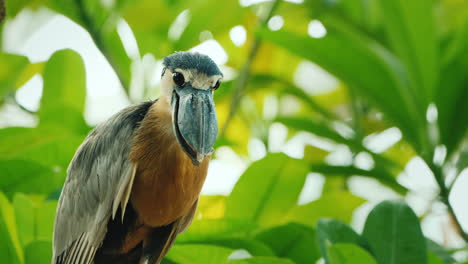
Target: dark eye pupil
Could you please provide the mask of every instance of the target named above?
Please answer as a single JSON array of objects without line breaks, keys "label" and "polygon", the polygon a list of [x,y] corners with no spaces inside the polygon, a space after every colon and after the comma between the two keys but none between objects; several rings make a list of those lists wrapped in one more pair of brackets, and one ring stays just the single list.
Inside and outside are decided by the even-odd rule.
[{"label": "dark eye pupil", "polygon": [[179,73],[180,72],[175,72],[173,75],[173,80],[176,85],[180,86],[184,86],[185,82],[185,80],[183,74]]},{"label": "dark eye pupil", "polygon": [[220,85],[220,81],[218,80],[215,85],[214,84],[213,90],[217,90],[218,89]]}]

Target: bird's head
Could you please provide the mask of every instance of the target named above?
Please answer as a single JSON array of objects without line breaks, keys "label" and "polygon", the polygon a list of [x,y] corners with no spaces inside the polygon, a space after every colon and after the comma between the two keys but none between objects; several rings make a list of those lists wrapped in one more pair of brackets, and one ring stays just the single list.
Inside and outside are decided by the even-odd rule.
[{"label": "bird's head", "polygon": [[213,96],[213,92],[220,86],[220,82],[223,76],[218,67],[208,56],[193,52],[178,52],[164,58],[162,78],[161,86],[162,90],[162,96],[169,99],[172,110],[172,120],[174,133],[177,140],[184,152],[192,159],[193,163],[197,165],[208,155],[212,153],[214,144],[217,137],[218,127]]}]

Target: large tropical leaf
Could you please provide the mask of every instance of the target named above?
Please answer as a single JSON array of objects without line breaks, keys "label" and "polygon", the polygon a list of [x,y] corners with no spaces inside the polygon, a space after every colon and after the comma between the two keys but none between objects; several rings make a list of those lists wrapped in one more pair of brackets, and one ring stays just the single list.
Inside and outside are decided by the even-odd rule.
[{"label": "large tropical leaf", "polygon": [[[364,96],[385,113],[387,117],[400,126],[408,141],[412,143],[417,149],[423,144],[417,134],[425,134],[419,129],[424,122],[420,115],[421,111],[415,107],[408,86],[407,77],[401,64],[398,59],[382,46],[351,28],[338,21],[329,19],[327,24],[331,26],[327,35],[320,39],[314,39],[310,37],[301,36],[284,31],[273,32],[265,29],[261,31],[261,37],[285,48],[296,54],[316,63],[348,84],[351,89],[355,89],[358,93]],[[343,43],[346,43],[346,49],[343,48]]]},{"label": "large tropical leaf", "polygon": [[290,158],[283,154],[270,154],[263,159],[252,164],[240,178],[226,202],[226,217],[245,219],[255,222],[262,226],[272,226],[281,222],[281,218],[292,208],[296,205],[307,174],[309,170],[307,164],[302,161]]},{"label": "large tropical leaf", "polygon": [[363,233],[363,236],[367,241],[371,250],[374,254],[378,262],[382,264],[399,264],[422,263],[426,263],[427,259],[426,246],[426,240],[422,233],[418,218],[412,210],[405,203],[386,201],[377,205],[370,213],[366,221]]}]

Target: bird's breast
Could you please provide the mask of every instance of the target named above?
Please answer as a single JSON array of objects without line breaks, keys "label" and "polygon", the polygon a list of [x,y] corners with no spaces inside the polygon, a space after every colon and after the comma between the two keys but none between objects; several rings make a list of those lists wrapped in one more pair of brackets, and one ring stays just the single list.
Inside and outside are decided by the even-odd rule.
[{"label": "bird's breast", "polygon": [[170,224],[182,216],[187,214],[195,202],[197,200],[206,177],[208,165],[207,159],[197,167],[192,164],[184,161],[174,160],[174,156],[185,155],[184,152],[179,154],[164,154],[159,158],[155,160],[152,168],[146,168],[138,169],[135,178],[132,190],[131,202],[137,213],[140,219],[144,224],[155,227]]},{"label": "bird's breast", "polygon": [[154,227],[170,224],[182,216],[188,213],[198,197],[206,177],[210,157],[206,157],[204,161],[198,165],[194,165],[189,157],[185,154],[172,133],[172,126],[170,116],[159,114],[152,118],[151,112],[156,110],[150,109],[149,117],[145,118],[137,132],[130,159],[137,165],[137,170],[133,184],[130,200],[142,223]]}]

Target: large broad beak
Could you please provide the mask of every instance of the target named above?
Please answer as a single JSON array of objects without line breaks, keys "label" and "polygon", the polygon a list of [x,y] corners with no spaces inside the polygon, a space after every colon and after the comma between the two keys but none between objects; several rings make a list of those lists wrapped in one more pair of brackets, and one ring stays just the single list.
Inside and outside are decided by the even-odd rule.
[{"label": "large broad beak", "polygon": [[198,165],[205,157],[213,152],[213,146],[217,137],[218,127],[212,91],[210,89],[206,90],[194,89],[188,82],[183,88],[175,87],[172,98],[172,109],[173,125],[176,138],[184,151],[192,160],[195,165]]}]

